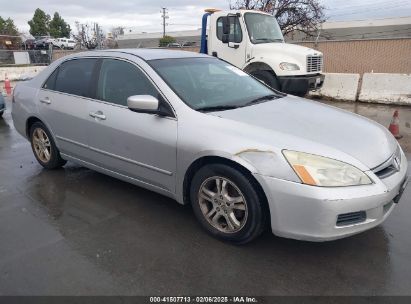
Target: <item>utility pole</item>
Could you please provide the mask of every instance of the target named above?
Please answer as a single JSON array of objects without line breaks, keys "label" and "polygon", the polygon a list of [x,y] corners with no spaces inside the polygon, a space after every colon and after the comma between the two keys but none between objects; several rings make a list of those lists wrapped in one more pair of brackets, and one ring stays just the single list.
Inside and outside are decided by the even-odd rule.
[{"label": "utility pole", "polygon": [[166,33],[166,25],[169,25],[165,22],[167,21],[165,20],[169,18],[168,14],[167,9],[166,7],[163,7],[161,13],[163,14],[161,15],[163,22],[162,20],[163,32],[163,37],[165,37]]},{"label": "utility pole", "polygon": [[95,23],[95,32],[96,36],[97,48],[100,49],[101,49],[101,37],[100,28],[98,24],[99,23]]}]

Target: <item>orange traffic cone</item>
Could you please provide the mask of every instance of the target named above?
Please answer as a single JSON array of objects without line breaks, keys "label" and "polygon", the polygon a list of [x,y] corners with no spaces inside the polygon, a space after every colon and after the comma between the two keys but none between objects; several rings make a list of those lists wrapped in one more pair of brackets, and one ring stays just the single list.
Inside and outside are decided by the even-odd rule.
[{"label": "orange traffic cone", "polygon": [[395,110],[393,117],[388,129],[393,135],[396,139],[398,139],[402,138],[402,137],[399,132],[399,115],[398,110]]},{"label": "orange traffic cone", "polygon": [[4,87],[6,91],[7,95],[11,95],[11,91],[12,87],[11,86],[10,81],[7,76],[7,74],[5,74],[5,80]]}]

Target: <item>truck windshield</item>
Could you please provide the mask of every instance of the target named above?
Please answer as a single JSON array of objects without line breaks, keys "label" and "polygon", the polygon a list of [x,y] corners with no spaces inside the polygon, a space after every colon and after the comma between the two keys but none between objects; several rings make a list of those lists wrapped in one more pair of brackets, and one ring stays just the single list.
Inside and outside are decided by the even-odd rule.
[{"label": "truck windshield", "polygon": [[246,13],[244,17],[250,39],[253,44],[265,43],[278,42],[283,42],[284,40],[281,30],[274,16],[256,13]]},{"label": "truck windshield", "polygon": [[259,102],[264,102],[284,96],[282,94],[272,90],[267,87],[260,82],[239,69],[223,61],[213,58],[180,58],[178,59],[161,59],[148,61],[148,62],[170,87],[187,105],[196,110],[207,111],[215,111],[224,110],[247,106]]}]

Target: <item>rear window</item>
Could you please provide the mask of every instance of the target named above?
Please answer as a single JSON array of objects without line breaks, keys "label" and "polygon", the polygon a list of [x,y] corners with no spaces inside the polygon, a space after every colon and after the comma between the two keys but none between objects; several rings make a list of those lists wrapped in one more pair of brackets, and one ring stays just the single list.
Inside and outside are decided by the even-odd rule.
[{"label": "rear window", "polygon": [[64,62],[59,66],[57,75],[55,80],[54,89],[56,91],[86,97],[92,97],[91,86],[92,88],[92,78],[93,72],[96,66],[97,59],[86,58],[82,59],[76,59]]}]

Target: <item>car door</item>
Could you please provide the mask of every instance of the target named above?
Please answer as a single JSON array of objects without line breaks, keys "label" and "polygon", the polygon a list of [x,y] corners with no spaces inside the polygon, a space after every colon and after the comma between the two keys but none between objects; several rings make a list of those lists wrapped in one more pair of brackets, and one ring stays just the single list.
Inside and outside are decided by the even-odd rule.
[{"label": "car door", "polygon": [[61,153],[83,159],[89,154],[86,126],[88,119],[88,102],[91,92],[93,73],[96,67],[97,60],[90,58],[81,58],[63,62],[49,77],[38,94],[40,115],[52,133]]},{"label": "car door", "polygon": [[239,68],[242,68],[245,62],[246,50],[246,44],[243,40],[243,31],[241,26],[239,17],[235,15],[229,15],[228,17],[230,26],[229,29],[229,43],[222,43],[223,29],[223,16],[218,18],[216,22],[216,29],[215,33],[216,37],[214,37],[213,42],[213,48],[216,52],[217,57],[229,62]]},{"label": "car door", "polygon": [[162,100],[162,96],[145,73],[138,67],[132,63],[124,60],[107,58],[102,60],[99,76],[97,83],[96,100],[90,101],[88,105],[89,119],[88,133],[90,150],[93,154],[93,162],[97,165],[121,175],[134,179],[141,183],[151,185],[172,193],[175,192],[176,152],[177,132],[177,120],[173,117],[161,117],[155,114],[139,113],[131,111],[127,106],[127,98],[134,95],[151,95]]}]

